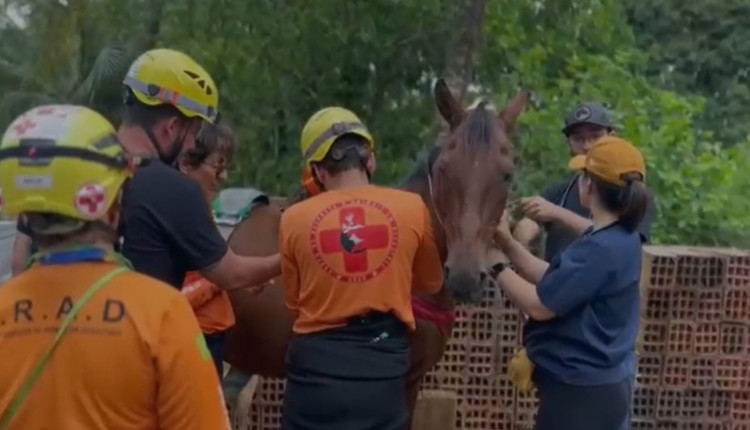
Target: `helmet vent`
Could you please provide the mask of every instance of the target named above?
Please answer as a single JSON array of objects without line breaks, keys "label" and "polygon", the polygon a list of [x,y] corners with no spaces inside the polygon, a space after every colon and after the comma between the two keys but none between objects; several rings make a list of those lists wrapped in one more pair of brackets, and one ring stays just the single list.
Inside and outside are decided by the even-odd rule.
[{"label": "helmet vent", "polygon": [[184,70],[183,72],[187,75],[193,79],[198,79],[199,77],[199,75],[193,72],[188,70]]},{"label": "helmet vent", "polygon": [[207,84],[205,79],[198,74],[194,72],[187,70],[183,70],[184,73],[194,80],[197,84],[207,95],[213,95],[213,90],[210,85]]}]

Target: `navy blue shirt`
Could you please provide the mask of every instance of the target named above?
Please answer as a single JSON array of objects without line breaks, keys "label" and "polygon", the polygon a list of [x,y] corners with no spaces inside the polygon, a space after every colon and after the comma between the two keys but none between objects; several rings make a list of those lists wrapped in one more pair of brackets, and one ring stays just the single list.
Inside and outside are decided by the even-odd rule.
[{"label": "navy blue shirt", "polygon": [[572,385],[593,385],[615,383],[633,375],[635,371],[635,345],[638,332],[639,314],[639,283],[641,271],[641,238],[638,232],[629,233],[618,223],[595,231],[590,229],[552,260],[547,271],[537,286],[537,292],[542,303],[557,316],[547,321],[527,321],[524,330],[524,343],[529,357],[538,371],[534,378],[547,377]]}]

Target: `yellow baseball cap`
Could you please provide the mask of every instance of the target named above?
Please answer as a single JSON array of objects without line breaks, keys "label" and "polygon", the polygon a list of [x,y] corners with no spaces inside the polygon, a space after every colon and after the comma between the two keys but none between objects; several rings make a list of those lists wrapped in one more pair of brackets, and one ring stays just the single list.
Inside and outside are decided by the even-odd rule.
[{"label": "yellow baseball cap", "polygon": [[598,139],[585,155],[579,155],[572,158],[567,166],[572,170],[583,170],[609,183],[620,186],[626,185],[623,176],[630,173],[639,173],[645,181],[645,163],[641,152],[629,142],[614,136],[606,136]]}]

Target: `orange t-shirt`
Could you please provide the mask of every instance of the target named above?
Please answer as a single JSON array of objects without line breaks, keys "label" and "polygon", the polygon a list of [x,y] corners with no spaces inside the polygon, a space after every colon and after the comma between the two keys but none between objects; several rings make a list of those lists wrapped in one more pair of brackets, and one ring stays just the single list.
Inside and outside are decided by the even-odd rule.
[{"label": "orange t-shirt", "polygon": [[181,292],[187,299],[193,309],[201,329],[204,333],[209,334],[225,330],[231,327],[235,324],[235,318],[230,300],[227,292],[221,289],[196,271],[186,273],[184,283]]},{"label": "orange t-shirt", "polygon": [[[230,428],[216,371],[191,308],[178,291],[164,283],[134,272],[127,272],[114,278],[97,292],[79,312],[10,424],[10,430],[43,429],[176,429],[226,429]],[[90,286],[117,266],[107,263],[80,263],[66,265],[36,266],[11,279],[0,288],[0,350],[3,356],[0,371],[0,413],[6,411],[13,397],[53,341],[60,324],[73,305]]]},{"label": "orange t-shirt", "polygon": [[293,329],[297,333],[308,333],[345,325],[348,318],[371,311],[392,312],[413,330],[415,323],[411,307],[411,295],[413,291],[432,293],[439,291],[443,280],[439,254],[432,235],[429,211],[418,194],[370,185],[363,187],[329,191],[292,206],[285,211],[281,219],[280,239],[282,275],[286,291],[286,305],[296,317]]}]

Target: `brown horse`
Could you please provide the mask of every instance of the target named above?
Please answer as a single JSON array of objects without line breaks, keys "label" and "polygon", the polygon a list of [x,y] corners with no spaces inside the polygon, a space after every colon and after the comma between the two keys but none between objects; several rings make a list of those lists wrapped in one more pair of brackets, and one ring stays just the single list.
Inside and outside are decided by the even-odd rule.
[{"label": "brown horse", "polygon": [[[493,232],[505,207],[514,168],[512,149],[508,136],[528,100],[528,93],[522,92],[498,115],[492,114],[483,103],[468,111],[464,110],[443,81],[439,79],[434,92],[438,109],[450,126],[451,134],[442,145],[436,147],[418,163],[413,173],[401,184],[400,188],[420,194],[431,211],[435,236],[444,264],[445,282],[442,291],[434,295],[415,296],[416,331],[412,336],[412,359],[407,381],[408,406],[411,414],[415,406],[421,379],[441,358],[452,327],[452,312],[457,302],[479,302],[483,289],[494,282],[489,275],[487,258]],[[242,291],[232,292],[231,297],[238,321],[228,335],[226,361],[244,373],[283,378],[286,347],[291,335],[292,320],[285,309],[283,287],[279,278],[276,283],[256,296]],[[256,208],[250,216],[236,227],[229,239],[229,244],[237,253],[245,255],[269,255],[278,252],[278,234],[281,210],[272,204]],[[302,193],[287,203],[307,197]]]}]

